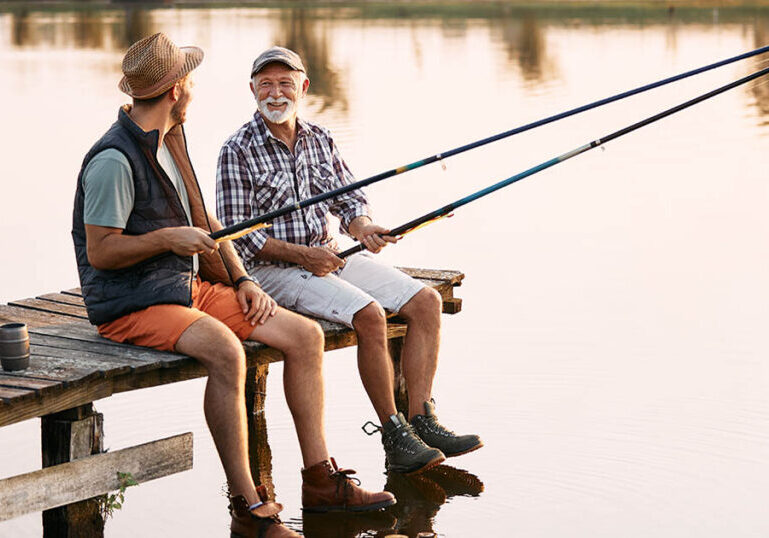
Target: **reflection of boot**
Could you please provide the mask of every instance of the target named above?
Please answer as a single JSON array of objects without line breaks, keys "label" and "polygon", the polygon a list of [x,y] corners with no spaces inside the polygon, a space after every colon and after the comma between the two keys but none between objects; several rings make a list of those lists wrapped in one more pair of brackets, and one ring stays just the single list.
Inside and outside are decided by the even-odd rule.
[{"label": "reflection of boot", "polygon": [[391,513],[384,511],[377,512],[357,513],[339,513],[341,512],[322,514],[305,512],[303,516],[303,535],[308,538],[355,538],[363,533],[371,533],[379,531],[388,531],[396,525],[397,520]]},{"label": "reflection of boot", "polygon": [[432,531],[433,521],[440,507],[446,500],[446,493],[439,484],[430,479],[424,473],[415,475],[405,475],[398,473],[389,473],[385,489],[392,492],[398,499],[398,504],[387,510],[398,518],[398,523],[394,531],[410,536],[414,536],[420,532]]},{"label": "reflection of boot", "polygon": [[445,491],[447,498],[455,496],[469,496],[478,497],[484,490],[484,484],[477,476],[464,470],[455,468],[447,465],[440,465],[425,471],[424,476],[439,484]]},{"label": "reflection of boot", "polygon": [[304,511],[311,512],[345,511],[356,512],[377,510],[396,503],[395,498],[388,492],[371,492],[359,487],[360,481],[350,476],[356,472],[350,469],[339,469],[334,459],[321,462],[301,471],[303,480],[302,491],[302,503]]}]

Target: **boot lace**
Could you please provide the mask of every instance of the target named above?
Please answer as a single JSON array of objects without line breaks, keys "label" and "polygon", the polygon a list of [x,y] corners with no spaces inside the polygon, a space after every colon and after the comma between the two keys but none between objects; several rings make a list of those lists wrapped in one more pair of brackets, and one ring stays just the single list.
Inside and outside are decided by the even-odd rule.
[{"label": "boot lace", "polygon": [[417,430],[426,430],[430,433],[444,437],[451,438],[457,437],[457,434],[453,431],[446,428],[438,422],[436,417],[431,415],[419,415],[415,418],[418,425]]},{"label": "boot lace", "polygon": [[357,473],[352,469],[341,469],[335,468],[330,477],[336,481],[336,493],[338,496],[341,492],[344,500],[344,505],[346,509],[348,498],[352,497],[353,488],[361,485],[361,481],[356,477],[350,476]]}]

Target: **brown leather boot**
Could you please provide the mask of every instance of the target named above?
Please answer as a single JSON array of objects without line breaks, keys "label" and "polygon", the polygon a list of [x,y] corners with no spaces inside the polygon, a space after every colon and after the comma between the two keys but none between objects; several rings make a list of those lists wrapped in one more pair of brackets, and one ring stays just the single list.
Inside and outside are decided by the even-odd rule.
[{"label": "brown leather boot", "polygon": [[240,495],[230,498],[230,512],[232,517],[231,526],[231,538],[297,538],[301,536],[284,526],[277,514],[283,509],[281,504],[268,500],[265,486],[257,486],[257,492],[260,502],[250,507],[244,496]]},{"label": "brown leather boot", "polygon": [[397,499],[389,492],[370,492],[359,487],[360,481],[356,478],[349,476],[356,471],[348,469],[339,469],[334,459],[323,461],[301,471],[303,480],[302,493],[302,500],[303,510],[309,512],[347,511],[354,512],[373,511],[395,504]]}]

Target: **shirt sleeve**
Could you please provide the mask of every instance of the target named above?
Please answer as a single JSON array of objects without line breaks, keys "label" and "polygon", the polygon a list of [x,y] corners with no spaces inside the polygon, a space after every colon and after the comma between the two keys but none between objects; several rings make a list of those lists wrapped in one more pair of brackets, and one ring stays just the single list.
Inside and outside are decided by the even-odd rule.
[{"label": "shirt sleeve", "polygon": [[[251,172],[247,164],[239,152],[225,144],[220,151],[217,167],[216,194],[216,203],[217,217],[225,227],[253,218],[252,202],[253,198],[253,185]],[[249,261],[265,244],[269,236],[263,230],[256,230],[232,241],[242,260]]]},{"label": "shirt sleeve", "polygon": [[[334,197],[329,209],[332,214],[340,219],[340,232],[349,236],[349,225],[356,218],[360,216],[370,216],[370,212],[367,199],[361,189],[357,189],[347,193]],[[329,142],[332,151],[331,164],[333,168],[340,187],[348,185],[354,182],[355,178],[339,152],[338,148],[331,137],[329,137]]]},{"label": "shirt sleeve", "polygon": [[116,149],[109,148],[99,153],[91,159],[85,169],[83,177],[84,197],[84,224],[124,229],[133,209],[135,193],[132,172],[129,162],[123,153]]}]

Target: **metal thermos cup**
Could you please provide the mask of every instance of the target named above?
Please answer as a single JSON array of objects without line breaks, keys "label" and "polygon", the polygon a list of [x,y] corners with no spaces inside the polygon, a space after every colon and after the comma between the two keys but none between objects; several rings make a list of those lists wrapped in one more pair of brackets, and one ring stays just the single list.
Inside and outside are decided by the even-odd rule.
[{"label": "metal thermos cup", "polygon": [[0,326],[0,360],[3,370],[12,371],[23,370],[29,366],[30,346],[29,341],[29,337],[26,324],[22,323],[9,323]]}]

